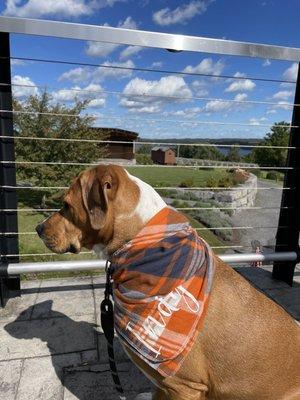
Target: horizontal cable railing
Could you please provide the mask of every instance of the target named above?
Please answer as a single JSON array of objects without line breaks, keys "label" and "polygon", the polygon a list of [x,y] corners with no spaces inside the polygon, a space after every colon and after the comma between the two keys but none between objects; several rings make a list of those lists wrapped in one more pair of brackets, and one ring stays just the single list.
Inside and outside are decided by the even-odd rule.
[{"label": "horizontal cable railing", "polygon": [[256,81],[275,83],[296,84],[296,81],[292,80],[280,79],[246,76],[227,75],[219,74],[213,74],[196,72],[178,71],[161,69],[149,68],[134,67],[118,65],[106,64],[85,63],[60,60],[54,60],[33,58],[19,57],[11,57],[12,60],[29,61],[34,62],[49,63],[69,65],[77,66],[94,67],[100,68],[122,70],[142,72],[151,72],[163,74],[170,74],[188,76],[205,77],[215,79],[217,78],[220,79],[245,80],[250,79]]},{"label": "horizontal cable railing", "polygon": [[[57,165],[72,166],[98,166],[99,162],[90,163],[78,162],[71,162],[49,161],[0,161],[0,164],[14,164],[21,165],[19,164],[30,165],[54,165],[59,166]],[[186,169],[209,169],[213,168],[218,169],[228,169],[234,167],[234,165],[217,165],[213,164],[203,165],[196,164],[194,165],[163,165],[165,166],[157,165],[151,165],[152,168],[162,168],[167,169],[171,168]],[[296,168],[290,167],[283,167],[263,166],[254,166],[248,165],[250,166],[244,166],[245,169],[264,170],[275,170],[273,169],[282,170],[291,170]],[[135,168],[149,168],[149,164],[139,164],[132,166]]]},{"label": "horizontal cable railing", "polygon": [[292,149],[300,149],[300,148],[292,146],[268,145],[227,144],[209,143],[193,143],[171,142],[164,142],[146,141],[148,140],[129,142],[131,141],[113,140],[85,139],[69,138],[38,137],[30,136],[8,136],[4,135],[0,136],[0,140],[3,139],[18,139],[44,141],[64,141],[68,142],[70,141],[75,143],[78,142],[88,143],[111,144],[122,144],[149,145],[169,146],[192,147],[215,147],[230,148],[234,147],[250,149],[260,148],[279,149],[285,149],[283,150]]},{"label": "horizontal cable railing", "polygon": [[[296,104],[285,101],[284,103],[278,102],[265,101],[255,100],[242,100],[219,98],[211,97],[191,96],[187,97],[183,96],[159,95],[150,94],[144,93],[133,93],[129,94],[124,92],[116,91],[110,91],[102,89],[96,90],[89,89],[89,90],[82,88],[78,89],[74,88],[60,88],[51,86],[47,86],[47,89],[57,90],[61,90],[65,93],[72,92],[80,93],[99,94],[108,94],[126,97],[149,98],[158,99],[181,100],[190,100],[213,101],[225,103],[245,104],[258,105],[263,105],[280,106],[291,107],[291,108],[300,106],[300,104]],[[19,84],[13,83],[9,85],[0,83],[0,86],[23,87],[23,88],[40,89],[45,90],[44,86],[39,85]],[[244,79],[250,79],[249,77]],[[284,83],[287,81],[281,81]]]},{"label": "horizontal cable railing", "polygon": [[[166,187],[162,186],[156,187],[158,186],[153,186],[156,191],[162,190],[183,191],[200,191],[205,190],[210,191],[214,190],[219,191],[224,191],[228,190],[232,191],[236,190],[240,190],[240,187],[182,187],[178,186],[174,187],[174,186],[170,187],[166,186]],[[24,190],[65,190],[69,188],[69,186],[12,186],[4,185],[0,188],[6,189],[10,189],[17,190],[15,189]],[[295,188],[291,188],[278,186],[272,186],[270,187],[256,187],[255,190],[295,190]],[[247,187],[244,188],[247,190]]]},{"label": "horizontal cable railing", "polygon": [[[228,126],[265,127],[269,127],[273,124],[270,123],[268,124],[245,122],[235,122],[213,121],[202,121],[191,119],[184,120],[172,119],[168,119],[146,118],[142,120],[138,118],[132,117],[126,117],[108,114],[104,117],[98,116],[99,119],[115,120],[128,121],[142,122],[148,121],[155,122],[188,123],[198,125],[221,125]],[[84,116],[79,114],[57,113],[51,112],[29,111],[12,110],[0,109],[0,113],[22,114],[25,115],[35,115],[56,116],[72,118],[81,118]],[[293,125],[289,125],[289,129],[294,128],[299,128],[299,126]],[[278,127],[286,128],[286,125],[282,125],[278,124]]]}]

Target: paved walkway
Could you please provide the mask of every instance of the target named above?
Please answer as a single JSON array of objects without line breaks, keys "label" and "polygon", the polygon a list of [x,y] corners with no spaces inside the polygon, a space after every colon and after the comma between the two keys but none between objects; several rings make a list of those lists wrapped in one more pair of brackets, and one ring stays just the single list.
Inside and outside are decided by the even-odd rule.
[{"label": "paved walkway", "polygon": [[[245,226],[254,227],[256,228],[239,231],[234,231],[234,235],[233,240],[234,244],[246,246],[245,247],[242,252],[249,252],[251,249],[251,240],[259,240],[262,245],[270,246],[270,251],[275,243],[275,237],[277,229],[279,214],[279,209],[281,202],[282,191],[277,189],[270,189],[266,190],[258,190],[254,207],[278,207],[278,209],[262,209],[258,210],[256,209],[250,210],[252,209],[241,210],[232,217],[232,222],[234,226]],[[266,180],[258,180],[258,188],[265,187],[271,188],[276,186],[281,187],[273,182],[271,183]],[[270,228],[263,228],[257,229],[257,227],[272,227]]]},{"label": "paved walkway", "polygon": [[[5,309],[0,310],[0,398],[7,400],[110,400],[118,399],[111,380],[108,364],[105,340],[99,326],[99,306],[103,296],[103,277],[75,278],[22,282],[22,297],[9,300]],[[268,270],[246,267],[239,270],[270,296],[289,310],[295,318],[300,318],[300,269],[297,269],[296,276],[297,282],[293,288],[271,279]],[[117,359],[121,379],[126,391],[127,399],[132,400],[138,393],[151,391],[151,384],[128,360],[119,344],[117,344]]]},{"label": "paved walkway", "polygon": [[[7,400],[109,400],[118,399],[112,383],[108,363],[105,339],[99,327],[99,309],[103,294],[104,281],[101,277],[85,278],[75,278],[22,282],[22,297],[9,300],[5,309],[0,310],[0,398]],[[120,345],[116,342],[116,357],[121,380],[129,400],[134,399],[138,393],[150,391],[152,386],[137,369],[126,357]]]}]

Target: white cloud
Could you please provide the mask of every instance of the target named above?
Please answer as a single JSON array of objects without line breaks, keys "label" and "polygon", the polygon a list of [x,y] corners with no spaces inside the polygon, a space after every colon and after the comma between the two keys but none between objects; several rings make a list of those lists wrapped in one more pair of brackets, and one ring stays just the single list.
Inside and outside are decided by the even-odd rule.
[{"label": "white cloud", "polygon": [[52,92],[53,100],[59,102],[72,102],[77,99],[81,101],[89,100],[88,107],[102,107],[105,103],[105,94],[103,93],[103,89],[101,85],[97,84],[90,84],[85,87],[75,86],[71,88],[67,88],[61,89],[55,92]]},{"label": "white cloud", "polygon": [[249,91],[253,90],[256,86],[256,85],[253,81],[249,79],[244,79],[246,80],[237,80],[231,83],[225,90],[226,92],[243,91]]},{"label": "white cloud", "polygon": [[187,118],[191,118],[194,117],[203,112],[203,109],[200,107],[192,107],[188,108],[174,111],[167,111],[162,114],[165,116],[175,116]]},{"label": "white cloud", "polygon": [[235,101],[241,101],[241,102],[246,100],[248,96],[246,93],[238,93],[234,98]]},{"label": "white cloud", "polygon": [[222,72],[225,66],[225,65],[222,60],[218,60],[217,62],[212,62],[214,61],[210,58],[204,58],[198,65],[194,66],[189,65],[184,68],[183,72],[189,73],[210,74],[215,76],[219,76]]},{"label": "white cloud", "polygon": [[[15,75],[12,79],[12,85],[13,83],[12,90],[13,94],[16,98],[20,98],[25,97],[32,95],[36,95],[40,92],[39,91],[37,87],[32,87],[30,86],[35,86],[35,83],[28,77],[23,77],[19,75]],[[19,86],[13,86],[15,85],[21,85]]]},{"label": "white cloud", "polygon": [[194,90],[195,95],[198,97],[205,97],[209,95],[209,91],[207,89],[201,88],[197,88],[199,89]]},{"label": "white cloud", "polygon": [[60,76],[58,80],[61,81],[65,80],[69,80],[76,83],[78,82],[82,82],[87,81],[90,77],[90,75],[91,73],[89,68],[82,67],[78,67],[70,70],[64,73]]},{"label": "white cloud", "polygon": [[115,50],[121,45],[112,43],[96,42],[88,42],[87,49],[86,47],[86,52],[89,56],[96,57],[105,57],[115,51]]},{"label": "white cloud", "polygon": [[143,94],[149,96],[170,96],[187,97],[191,97],[192,94],[186,83],[182,77],[174,76],[167,76],[160,79],[161,80],[148,81],[144,79],[139,78],[135,78],[128,83],[124,89],[123,93],[129,96],[133,96],[139,94]]},{"label": "white cloud", "polygon": [[280,101],[275,105],[274,104],[273,108],[285,110],[287,111],[292,109],[290,103],[289,103],[285,101]]},{"label": "white cloud", "polygon": [[194,94],[198,97],[204,97],[209,95],[209,92],[206,87],[207,86],[207,82],[203,80],[196,80],[192,82],[192,86]]},{"label": "white cloud", "polygon": [[245,78],[246,76],[246,74],[238,71],[234,74],[235,79],[236,78]]},{"label": "white cloud", "polygon": [[298,63],[294,62],[289,68],[285,70],[283,74],[283,78],[286,80],[292,81],[296,81],[298,72]]},{"label": "white cloud", "polygon": [[[88,41],[87,44],[87,48],[85,49],[86,53],[90,56],[97,57],[105,57],[113,52],[118,48],[121,46],[118,44],[110,43],[98,42]],[[131,16],[128,16],[124,21],[120,21],[118,24],[119,29],[120,28],[131,29],[137,29],[137,23],[133,20]],[[105,23],[104,26],[110,26],[109,24]]]},{"label": "white cloud", "polygon": [[273,97],[274,99],[287,100],[288,98],[293,96],[293,91],[285,90],[281,91],[280,91],[274,94]]},{"label": "white cloud", "polygon": [[172,10],[168,7],[161,9],[157,11],[153,14],[153,21],[159,25],[166,26],[178,23],[183,24],[197,15],[202,14],[206,11],[208,7],[214,0],[195,0],[188,3],[184,4]]},{"label": "white cloud", "polygon": [[[92,73],[92,80],[95,81],[102,81],[108,78],[115,77],[113,78],[121,79],[129,77],[132,75],[132,70],[130,69],[135,67],[135,65],[132,60],[128,60],[125,62],[111,62],[107,61],[101,64],[106,67],[104,67],[95,69]],[[111,67],[113,68],[108,68]]]},{"label": "white cloud", "polygon": [[262,66],[265,67],[267,67],[271,65],[271,63],[269,59],[267,59],[263,62]]},{"label": "white cloud", "polygon": [[204,111],[210,113],[221,112],[230,110],[233,106],[231,102],[221,101],[217,100],[213,100],[208,102],[207,102],[203,110]]},{"label": "white cloud", "polygon": [[249,121],[250,125],[255,125],[255,126],[259,125],[263,122],[267,121],[267,118],[266,117],[262,117],[260,118],[251,118]]},{"label": "white cloud", "polygon": [[26,62],[23,60],[15,59],[11,59],[11,65],[14,66],[22,66],[26,65]]},{"label": "white cloud", "polygon": [[129,112],[140,113],[157,113],[161,111],[160,107],[157,105],[154,105],[150,106],[145,106],[138,108],[139,107],[129,108]]},{"label": "white cloud", "polygon": [[[114,77],[120,79],[132,76],[132,72],[131,68],[134,68],[134,64],[130,59],[125,62],[111,62],[107,61],[101,64],[105,67],[94,68],[84,67],[80,67],[72,69],[62,74],[58,79],[60,81],[69,80],[75,83],[87,82],[90,81],[94,83],[102,81],[107,78]],[[108,68],[111,66],[113,68]]]},{"label": "white cloud", "polygon": [[151,67],[155,68],[159,68],[162,67],[163,63],[162,61],[155,61],[157,62],[153,62],[151,66]]},{"label": "white cloud", "polygon": [[137,54],[144,49],[143,47],[139,46],[129,46],[122,50],[119,57],[121,61],[132,56],[136,54]]},{"label": "white cloud", "polygon": [[88,106],[92,108],[96,108],[104,106],[105,103],[105,99],[104,98],[100,98],[98,99],[94,99],[90,100]]},{"label": "white cloud", "polygon": [[3,12],[3,15],[21,17],[38,18],[47,16],[66,17],[76,18],[83,16],[90,15],[97,9],[109,6],[113,6],[115,2],[125,0],[102,0],[98,1],[94,0],[27,0],[27,2],[20,4],[22,0],[7,0],[6,7]]},{"label": "white cloud", "polygon": [[[167,76],[157,80],[151,81],[139,78],[133,79],[124,87],[123,94],[127,96],[121,98],[120,105],[129,109],[129,111],[138,110],[141,112],[158,112],[165,103],[171,102],[186,102],[193,94],[182,77],[174,76]],[[178,97],[178,99],[174,99],[174,97]],[[144,95],[146,96],[139,96]]]}]

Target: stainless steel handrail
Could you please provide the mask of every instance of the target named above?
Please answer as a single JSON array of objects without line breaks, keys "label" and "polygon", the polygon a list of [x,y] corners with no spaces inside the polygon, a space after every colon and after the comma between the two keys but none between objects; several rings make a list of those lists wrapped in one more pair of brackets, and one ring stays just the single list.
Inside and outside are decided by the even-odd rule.
[{"label": "stainless steel handrail", "polygon": [[[82,261],[66,261],[44,262],[16,263],[11,263],[7,265],[4,264],[0,265],[0,274],[17,275],[27,273],[50,272],[58,272],[82,270],[89,270],[104,269],[106,264],[106,260],[86,260]],[[229,264],[241,264],[255,262],[259,261],[263,262],[280,261],[296,261],[298,256],[296,252],[279,252],[275,253],[263,254],[249,253],[220,255],[220,259]]]},{"label": "stainless steel handrail", "polygon": [[177,51],[191,51],[209,53],[264,58],[262,59],[274,59],[300,62],[300,49],[273,45],[245,42],[184,35],[174,34],[119,28],[73,23],[23,18],[7,17],[0,16],[0,31],[4,32],[13,33],[74,39],[139,46],[172,50]]}]

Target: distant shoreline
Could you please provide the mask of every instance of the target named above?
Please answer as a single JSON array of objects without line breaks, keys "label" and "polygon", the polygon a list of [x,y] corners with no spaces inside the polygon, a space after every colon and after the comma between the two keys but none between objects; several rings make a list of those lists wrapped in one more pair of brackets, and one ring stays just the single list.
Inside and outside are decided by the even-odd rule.
[{"label": "distant shoreline", "polygon": [[206,143],[217,144],[221,146],[224,145],[229,145],[233,144],[247,146],[247,145],[251,146],[260,144],[265,139],[253,138],[254,139],[249,138],[245,139],[246,138],[224,138],[220,139],[204,138],[184,138],[180,139],[176,138],[162,138],[158,139],[148,138],[139,138],[138,142],[144,142],[167,143],[176,143],[180,144],[189,143]]}]

